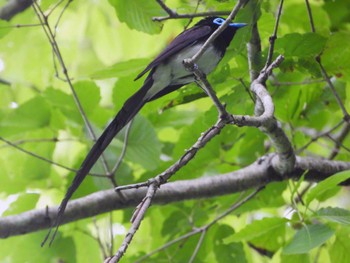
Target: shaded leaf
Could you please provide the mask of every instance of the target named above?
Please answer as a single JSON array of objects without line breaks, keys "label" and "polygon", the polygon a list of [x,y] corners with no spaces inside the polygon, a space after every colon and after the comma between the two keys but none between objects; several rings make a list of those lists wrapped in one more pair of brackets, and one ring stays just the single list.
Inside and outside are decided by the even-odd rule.
[{"label": "shaded leaf", "polygon": [[346,225],[350,225],[350,211],[341,208],[335,207],[329,207],[325,208],[322,208],[316,212],[317,217],[318,217],[331,221],[339,223]]},{"label": "shaded leaf", "polygon": [[265,218],[261,220],[255,220],[240,231],[236,233],[231,237],[227,238],[228,239],[224,241],[236,242],[243,241],[249,241],[254,239],[261,238],[264,236],[268,236],[272,238],[278,236],[275,231],[279,232],[284,233],[285,226],[287,221],[287,219],[283,218],[279,218],[275,217],[277,218]]},{"label": "shaded leaf", "polygon": [[310,57],[315,56],[321,53],[324,48],[327,39],[324,37],[315,33],[308,33],[302,34],[296,33],[292,33],[284,36],[278,39],[276,43],[276,48],[282,48],[284,51],[284,55],[287,56],[306,57]]},{"label": "shaded leaf", "polygon": [[307,253],[311,250],[321,245],[327,241],[334,234],[334,230],[325,225],[318,224],[316,225],[307,225],[297,232],[290,243],[283,249],[282,254],[302,254]]}]

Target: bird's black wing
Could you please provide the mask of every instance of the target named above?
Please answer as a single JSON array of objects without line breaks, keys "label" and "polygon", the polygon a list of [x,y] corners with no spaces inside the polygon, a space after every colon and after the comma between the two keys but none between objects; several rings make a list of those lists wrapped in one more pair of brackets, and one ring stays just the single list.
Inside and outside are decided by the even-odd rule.
[{"label": "bird's black wing", "polygon": [[174,39],[156,58],[134,79],[137,80],[150,70],[158,65],[163,62],[170,57],[186,47],[190,46],[203,38],[207,36],[214,30],[209,26],[196,26],[183,32]]}]

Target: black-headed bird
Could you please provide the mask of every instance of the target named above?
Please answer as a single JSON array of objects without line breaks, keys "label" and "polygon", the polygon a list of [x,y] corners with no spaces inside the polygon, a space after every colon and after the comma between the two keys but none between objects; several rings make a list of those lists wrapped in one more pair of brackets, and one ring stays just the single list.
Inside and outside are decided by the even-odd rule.
[{"label": "black-headed bird", "polygon": [[[195,77],[192,72],[187,71],[183,65],[184,59],[190,58],[196,54],[206,41],[226,19],[219,17],[208,17],[201,20],[191,28],[187,29],[176,37],[135,79],[136,80],[140,78],[149,71],[150,71],[144,82],[143,86],[125,102],[123,106],[95,143],[84,160],[73,181],[59,207],[57,216],[42,244],[43,246],[50,235],[52,228],[56,228],[54,233],[49,244],[53,242],[59,226],[62,222],[65,209],[69,200],[104,151],[121,129],[127,125],[141,109],[146,103],[156,99],[176,90],[185,85],[195,81]],[[237,30],[245,26],[245,23],[230,23],[225,29],[213,42],[206,50],[196,63],[199,69],[206,75],[212,72],[223,57],[227,49]]]}]

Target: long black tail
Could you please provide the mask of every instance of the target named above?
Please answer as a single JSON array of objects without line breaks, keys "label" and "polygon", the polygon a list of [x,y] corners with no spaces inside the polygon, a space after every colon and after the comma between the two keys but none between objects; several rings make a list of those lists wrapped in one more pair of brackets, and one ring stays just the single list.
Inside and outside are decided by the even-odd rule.
[{"label": "long black tail", "polygon": [[65,196],[62,201],[59,207],[56,219],[52,225],[48,233],[42,243],[41,246],[45,244],[49,237],[53,228],[56,228],[51,238],[49,245],[51,245],[55,237],[59,227],[62,222],[64,213],[69,200],[80,185],[98,159],[120,130],[127,125],[130,120],[136,115],[147,101],[145,98],[147,92],[151,87],[153,83],[152,78],[147,78],[142,88],[138,91],[126,101],[122,108],[117,114],[113,120],[104,131],[93,146],[87,155],[80,168],[77,172],[72,183],[67,191]]}]

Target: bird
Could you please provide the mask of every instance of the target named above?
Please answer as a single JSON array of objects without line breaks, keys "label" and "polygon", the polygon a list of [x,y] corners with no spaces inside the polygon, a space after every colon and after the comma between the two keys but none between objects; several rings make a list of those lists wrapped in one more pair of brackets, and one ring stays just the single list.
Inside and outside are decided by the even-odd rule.
[{"label": "bird", "polygon": [[[128,99],[94,144],[79,168],[58,209],[57,216],[45,238],[41,245],[43,246],[50,236],[52,229],[56,228],[48,245],[51,245],[57,233],[59,227],[62,222],[64,213],[69,200],[87,175],[96,162],[117,134],[130,122],[146,103],[150,102],[176,90],[187,84],[195,82],[195,75],[183,67],[183,60],[190,58],[198,52],[206,41],[215,31],[220,26],[225,22],[225,18],[214,16],[209,16],[199,21],[192,27],[179,34],[134,80],[138,80],[148,72],[149,73],[140,89]],[[230,22],[228,25],[209,46],[196,63],[199,69],[206,75],[212,72],[223,57],[227,49],[237,30],[247,25],[246,23],[238,23]]]}]

